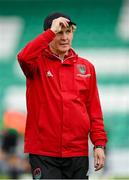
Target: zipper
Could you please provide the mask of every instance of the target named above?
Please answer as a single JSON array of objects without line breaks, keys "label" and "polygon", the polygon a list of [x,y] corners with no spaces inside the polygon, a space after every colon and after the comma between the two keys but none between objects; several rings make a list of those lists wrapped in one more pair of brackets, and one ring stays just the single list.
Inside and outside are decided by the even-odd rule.
[{"label": "zipper", "polygon": [[61,59],[57,56],[53,54],[52,55],[62,62],[63,65],[63,62],[69,59],[74,57],[75,56],[71,56],[63,60]]},{"label": "zipper", "polygon": [[73,55],[63,60],[59,58],[59,57],[54,54],[52,54],[49,52],[48,51],[49,54],[55,57],[59,60],[60,60],[63,65],[64,61],[68,60],[69,59],[75,57]]},{"label": "zipper", "polygon": [[62,110],[61,121],[61,134],[60,141],[61,147],[60,145],[61,156],[62,158],[62,154],[63,142],[63,106],[64,108],[63,101],[63,97],[61,92],[61,100],[62,102],[61,106]]}]

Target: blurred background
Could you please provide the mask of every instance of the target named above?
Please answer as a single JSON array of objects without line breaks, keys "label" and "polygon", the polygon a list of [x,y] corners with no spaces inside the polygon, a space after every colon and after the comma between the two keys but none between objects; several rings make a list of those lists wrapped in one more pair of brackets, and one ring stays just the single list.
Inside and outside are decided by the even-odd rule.
[{"label": "blurred background", "polygon": [[27,155],[23,153],[23,142],[26,118],[25,87],[25,79],[19,66],[16,59],[16,56],[19,50],[24,47],[26,43],[42,32],[43,26],[43,19],[50,13],[56,11],[60,11],[69,15],[77,24],[77,28],[73,42],[73,47],[79,55],[90,60],[95,65],[102,107],[104,116],[105,128],[106,128],[109,140],[107,147],[107,162],[104,170],[95,173],[93,169],[92,144],[90,147],[90,177],[94,179],[129,179],[129,0],[0,0],[0,179],[5,178],[20,179],[31,178]]}]

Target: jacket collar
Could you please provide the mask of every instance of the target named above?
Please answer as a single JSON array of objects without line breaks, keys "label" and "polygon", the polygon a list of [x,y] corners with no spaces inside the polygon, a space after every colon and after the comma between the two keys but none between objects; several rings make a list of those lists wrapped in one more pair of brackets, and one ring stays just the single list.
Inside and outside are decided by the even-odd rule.
[{"label": "jacket collar", "polygon": [[51,60],[58,60],[62,62],[62,64],[68,64],[69,65],[74,63],[78,60],[77,59],[78,56],[72,48],[70,49],[67,55],[65,55],[63,62],[61,60],[58,55],[55,54],[51,52],[50,48],[48,48],[50,47],[46,48],[43,54]]}]

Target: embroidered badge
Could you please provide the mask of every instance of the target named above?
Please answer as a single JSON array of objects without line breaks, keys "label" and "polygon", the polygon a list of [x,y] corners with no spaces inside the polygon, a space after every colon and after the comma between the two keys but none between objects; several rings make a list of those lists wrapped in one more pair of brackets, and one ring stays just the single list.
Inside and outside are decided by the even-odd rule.
[{"label": "embroidered badge", "polygon": [[39,180],[41,177],[41,169],[40,168],[36,168],[33,172],[34,179]]},{"label": "embroidered badge", "polygon": [[86,66],[83,64],[77,64],[77,67],[79,71],[81,74],[85,74],[86,72]]}]

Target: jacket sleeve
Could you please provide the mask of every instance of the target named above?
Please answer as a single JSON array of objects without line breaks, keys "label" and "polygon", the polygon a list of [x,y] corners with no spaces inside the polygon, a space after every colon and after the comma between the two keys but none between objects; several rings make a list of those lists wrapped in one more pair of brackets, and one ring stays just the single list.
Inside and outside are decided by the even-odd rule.
[{"label": "jacket sleeve", "polygon": [[55,35],[56,34],[49,29],[38,36],[33,40],[30,42],[19,52],[17,57],[20,65],[26,77],[32,77],[34,72],[35,72],[37,68],[37,64],[36,60],[37,61],[39,56],[41,55],[43,50],[48,47],[48,44],[54,39]]},{"label": "jacket sleeve", "polygon": [[96,77],[95,69],[93,65],[91,65],[91,74],[90,89],[89,98],[88,109],[90,120],[90,137],[91,141],[95,146],[99,145],[106,146],[107,138],[106,131],[105,133],[104,126],[103,117],[101,108],[99,96],[98,91]]}]

